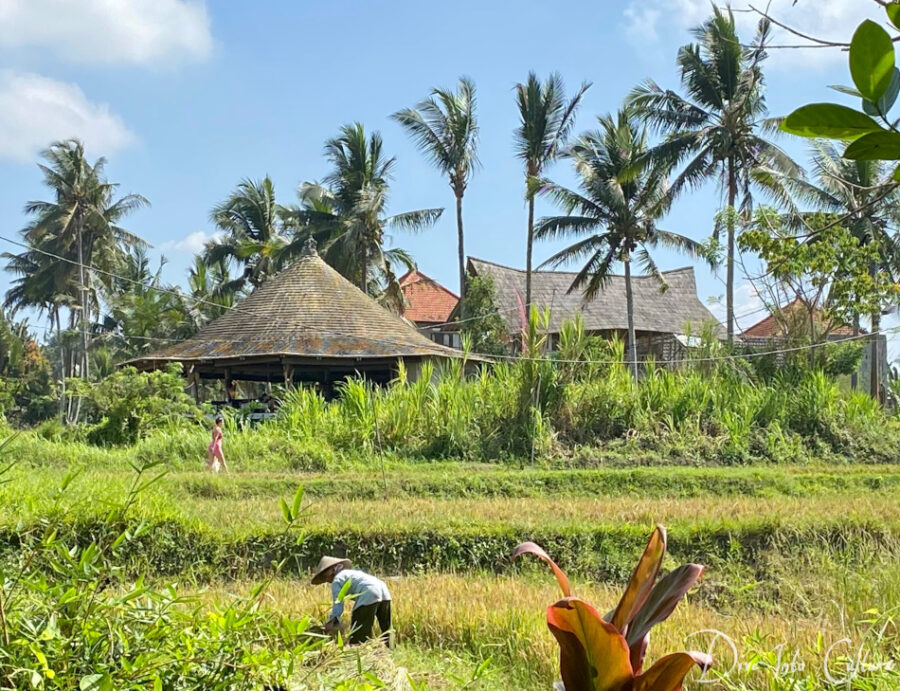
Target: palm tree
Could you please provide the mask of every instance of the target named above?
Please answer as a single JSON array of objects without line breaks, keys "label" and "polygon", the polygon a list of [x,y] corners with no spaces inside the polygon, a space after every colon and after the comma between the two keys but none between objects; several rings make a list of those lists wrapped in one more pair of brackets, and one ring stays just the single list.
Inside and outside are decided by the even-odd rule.
[{"label": "palm tree", "polygon": [[396,159],[385,157],[381,136],[376,132],[369,137],[360,123],[343,127],[339,136],[326,142],[325,153],[333,168],[323,183],[304,183],[299,190],[301,206],[291,210],[290,215],[300,230],[285,251],[289,256],[296,254],[309,236],[313,236],[321,246],[324,259],[366,293],[384,297],[394,308],[403,305],[395,269],[399,265],[414,269],[412,258],[402,249],[385,249],[386,231],[393,229],[418,231],[433,225],[443,212],[441,208],[423,209],[386,216],[391,173]]},{"label": "palm tree", "polygon": [[460,77],[457,92],[446,89],[434,89],[428,97],[412,108],[401,110],[392,116],[410,135],[418,147],[441,172],[448,175],[450,185],[455,196],[458,241],[459,291],[462,300],[465,293],[465,259],[462,202],[471,174],[478,165],[477,150],[478,129],[476,113],[475,85],[468,77]]},{"label": "palm tree", "polygon": [[[68,308],[71,321],[77,315],[80,295],[77,267],[72,263],[57,260],[54,256],[62,256],[65,251],[53,241],[44,241],[40,247],[32,246],[17,254],[7,252],[2,255],[7,262],[4,270],[16,276],[6,294],[4,304],[14,316],[21,309],[36,309],[39,315],[48,315],[51,327],[56,327],[56,342],[59,349],[58,358],[54,358],[54,366],[59,366],[59,376],[60,382],[74,373],[74,352],[66,347],[68,339],[63,339],[62,311]],[[60,397],[60,412],[62,418],[67,407],[64,395]]]},{"label": "palm tree", "polygon": [[222,315],[236,304],[241,295],[225,263],[209,264],[200,256],[195,256],[193,265],[188,270],[188,293],[184,298],[194,331]]},{"label": "palm tree", "polygon": [[211,265],[234,263],[241,269],[241,274],[232,280],[230,285],[221,287],[226,292],[242,289],[248,284],[257,287],[283,267],[286,260],[283,250],[288,241],[284,221],[285,209],[276,202],[274,185],[268,175],[261,180],[243,179],[225,200],[213,208],[210,218],[223,233],[222,237],[209,241],[203,253],[204,262]]},{"label": "palm tree", "polygon": [[525,162],[526,198],[528,205],[528,216],[526,242],[526,310],[530,307],[532,292],[532,270],[534,229],[535,182],[543,175],[545,166],[558,157],[574,125],[576,111],[585,92],[591,85],[584,82],[573,98],[566,100],[563,79],[558,73],[554,73],[542,84],[534,72],[530,72],[527,81],[516,85],[516,98],[521,122],[515,133],[515,144],[517,156]]},{"label": "palm tree", "polygon": [[582,289],[587,300],[593,299],[611,276],[613,266],[620,261],[624,266],[628,332],[628,358],[637,377],[637,361],[631,269],[631,261],[636,258],[646,273],[657,278],[663,291],[666,287],[665,280],[648,251],[658,245],[675,248],[696,256],[701,255],[701,246],[687,237],[659,228],[657,222],[667,209],[670,199],[667,181],[667,168],[664,163],[647,157],[647,132],[626,108],[616,115],[598,118],[600,129],[581,135],[567,155],[572,158],[579,181],[579,192],[544,180],[541,189],[563,207],[567,215],[545,218],[540,221],[535,233],[537,239],[576,238],[576,242],[548,259],[545,265],[557,266],[575,260],[585,261],[568,291]]},{"label": "palm tree", "polygon": [[[44,175],[44,182],[55,194],[55,201],[32,201],[25,205],[25,214],[35,217],[23,231],[24,238],[31,247],[52,247],[63,257],[74,255],[78,268],[80,321],[82,336],[82,377],[89,376],[89,349],[88,326],[91,316],[98,305],[96,299],[92,302],[90,272],[96,267],[108,272],[114,270],[128,249],[146,244],[141,239],[118,225],[121,219],[149,202],[141,195],[129,194],[115,201],[116,184],[108,182],[104,175],[105,159],[100,158],[92,165],[86,160],[83,144],[75,138],[53,143],[42,155],[48,164],[38,164]],[[57,268],[68,274],[57,262]]]},{"label": "palm tree", "polygon": [[108,347],[98,354],[98,362],[111,359],[120,361],[160,348],[162,344],[173,339],[187,338],[191,333],[191,324],[180,291],[163,283],[161,273],[166,260],[161,260],[156,270],[151,269],[149,256],[144,248],[137,248],[129,252],[117,275],[113,277],[104,297],[107,313],[102,325],[103,335]]},{"label": "palm tree", "polygon": [[[789,211],[788,217],[798,232],[804,232],[806,219],[811,213],[825,212],[834,214],[862,246],[874,247],[879,260],[870,267],[874,279],[879,273],[892,283],[896,283],[900,274],[900,239],[897,232],[900,227],[900,189],[892,178],[893,168],[883,161],[853,160],[844,159],[832,143],[824,140],[814,140],[811,152],[811,178],[774,174],[764,171],[758,178]],[[880,385],[877,351],[877,343],[881,314],[878,310],[870,315],[872,336],[871,396],[878,398]],[[859,334],[859,314],[854,319],[854,336]],[[798,203],[815,211],[807,213],[798,207]]]},{"label": "palm tree", "polygon": [[740,194],[740,210],[748,212],[752,203],[751,186],[754,168],[763,165],[800,177],[801,169],[782,150],[758,133],[770,129],[764,118],[767,112],[763,91],[764,84],[761,63],[765,56],[764,46],[768,36],[768,23],[762,23],[753,48],[743,48],[737,35],[732,12],[713,7],[713,16],[693,32],[699,42],[681,47],[677,58],[686,97],[670,90],[664,90],[651,80],[633,90],[628,103],[635,108],[643,120],[669,136],[650,155],[663,158],[670,162],[688,161],[671,186],[673,195],[715,177],[726,196],[727,265],[726,292],[727,331],[729,343],[734,341],[734,294],[735,240],[734,215]]}]

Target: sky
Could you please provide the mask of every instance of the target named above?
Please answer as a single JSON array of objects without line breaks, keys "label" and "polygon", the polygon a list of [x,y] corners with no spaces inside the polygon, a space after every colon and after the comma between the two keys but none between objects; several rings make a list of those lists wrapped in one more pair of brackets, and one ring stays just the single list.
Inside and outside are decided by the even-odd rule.
[{"label": "sky", "polygon": [[[362,122],[368,131],[381,131],[387,152],[397,158],[388,211],[393,213],[440,206],[447,210],[436,226],[420,234],[393,236],[390,243],[410,250],[422,272],[457,291],[455,202],[446,180],[431,167],[389,115],[426,97],[431,88],[453,86],[461,74],[477,83],[480,165],[463,200],[467,255],[513,266],[524,267],[526,218],[522,164],[513,151],[513,131],[518,122],[513,89],[532,69],[541,77],[558,70],[571,93],[581,82],[592,82],[578,114],[576,132],[593,128],[598,115],[616,111],[631,88],[649,77],[668,89],[680,87],[675,58],[679,46],[691,41],[690,30],[710,14],[710,0],[559,0],[554,3],[459,0],[453,3],[266,0],[256,3],[191,0],[0,0],[0,235],[16,238],[27,220],[22,211],[25,201],[48,198],[35,161],[50,142],[75,135],[85,142],[89,157],[107,157],[107,173],[123,193],[139,192],[152,202],[123,225],[151,242],[155,256],[166,256],[165,279],[183,284],[192,257],[215,232],[208,213],[243,178],[273,177],[279,202],[294,203],[298,184],[327,175],[322,145],[346,123]],[[850,83],[846,54],[833,49],[773,49],[766,65],[768,106],[772,115],[782,115],[807,102],[844,100],[826,85]],[[875,0],[770,0],[771,15],[820,38],[847,41],[862,18],[883,19]],[[661,226],[702,241],[710,235],[722,193],[712,184],[681,199]],[[723,318],[724,276],[697,265],[698,296]],[[739,329],[765,316],[751,284],[741,276],[735,298]],[[743,41],[751,41],[758,19],[744,0],[732,2]],[[661,250],[654,255],[663,270],[691,264],[689,258]],[[551,178],[570,186],[576,181],[563,160],[546,171]],[[799,161],[806,161],[806,143],[785,137],[778,142]],[[538,243],[534,254],[538,263],[562,248],[564,243]],[[797,44],[796,38],[776,30],[771,44]],[[537,216],[557,212],[541,200]],[[10,276],[0,274],[0,291],[6,292]],[[17,249],[0,239],[1,251]]]}]

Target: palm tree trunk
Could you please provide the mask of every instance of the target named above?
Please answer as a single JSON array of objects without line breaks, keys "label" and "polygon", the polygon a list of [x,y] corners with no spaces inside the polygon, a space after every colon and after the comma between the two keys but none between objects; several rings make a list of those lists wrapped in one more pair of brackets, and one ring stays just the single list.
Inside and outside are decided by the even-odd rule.
[{"label": "palm tree trunk", "polygon": [[360,248],[360,286],[359,286],[363,293],[368,294],[367,286],[368,278],[368,264],[367,247],[364,241]]},{"label": "palm tree trunk", "polygon": [[735,324],[734,307],[734,270],[735,248],[734,217],[734,209],[737,193],[734,158],[730,157],[728,163],[728,207],[727,240],[726,299],[727,325],[727,341],[729,345],[733,345]]},{"label": "palm tree trunk", "polygon": [[458,241],[459,282],[459,288],[460,300],[463,300],[465,296],[465,261],[464,238],[462,212],[463,190],[456,190],[456,210]]},{"label": "palm tree trunk", "polygon": [[873,399],[877,401],[881,400],[880,390],[881,380],[881,371],[879,353],[880,312],[874,312],[871,316],[871,324],[872,332],[870,336],[870,394]]},{"label": "palm tree trunk", "polygon": [[79,210],[76,220],[78,257],[81,295],[81,320],[82,342],[82,361],[81,374],[82,378],[87,379],[89,375],[88,356],[88,320],[89,316],[88,295],[86,282],[83,247],[83,221]]},{"label": "palm tree trunk", "polygon": [[533,250],[534,209],[534,199],[532,195],[528,201],[528,221],[526,245],[526,297],[525,301],[526,313],[530,310],[532,299],[532,272]]},{"label": "palm tree trunk", "polygon": [[[859,337],[860,331],[860,316],[858,312],[855,311],[853,321],[853,329],[852,334],[855,340]],[[859,385],[858,380],[858,367],[851,375],[851,390],[857,390]]]},{"label": "palm tree trunk", "polygon": [[51,326],[55,317],[57,332],[57,344],[60,354],[60,379],[61,385],[59,403],[59,412],[61,423],[66,424],[66,394],[65,383],[66,371],[65,350],[63,345],[61,321],[58,307],[55,307],[51,316]]},{"label": "palm tree trunk", "polygon": [[626,299],[627,323],[628,328],[627,341],[626,360],[630,362],[633,375],[636,381],[638,375],[638,371],[636,341],[636,336],[634,326],[634,308],[630,264],[630,256],[624,260]]}]

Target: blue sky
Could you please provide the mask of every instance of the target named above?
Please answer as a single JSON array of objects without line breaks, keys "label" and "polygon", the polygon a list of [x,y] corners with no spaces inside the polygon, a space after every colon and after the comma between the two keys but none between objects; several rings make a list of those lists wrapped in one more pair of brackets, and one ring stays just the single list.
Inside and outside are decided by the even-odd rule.
[{"label": "blue sky", "polygon": [[[512,88],[533,69],[541,76],[559,70],[571,91],[582,81],[594,82],[581,107],[576,130],[591,129],[596,115],[615,110],[631,87],[649,76],[666,87],[679,87],[674,61],[677,48],[690,40],[689,30],[710,12],[706,0],[624,0],[617,2],[521,2],[300,2],[282,0],[253,3],[200,2],[195,0],[1,0],[0,5],[0,215],[0,234],[14,237],[24,224],[23,203],[47,196],[34,161],[49,141],[69,136],[82,136],[91,156],[107,156],[109,176],[126,192],[141,192],[153,203],[126,223],[167,257],[166,279],[182,283],[192,254],[213,231],[208,212],[242,177],[272,176],[281,202],[293,202],[298,182],[319,179],[327,172],[321,146],[342,124],[357,121],[383,134],[387,151],[397,157],[390,207],[393,212],[440,205],[448,209],[436,227],[418,236],[394,237],[394,243],[411,251],[421,270],[456,290],[454,200],[446,181],[430,167],[388,115],[423,98],[432,87],[453,85],[460,74],[472,76],[478,88],[481,168],[473,178],[464,201],[467,254],[514,266],[524,265],[525,211],[521,165],[512,150],[512,133],[517,121]],[[768,66],[768,101],[772,114],[784,114],[804,102],[841,98],[825,85],[850,82],[844,54],[831,50],[774,50]],[[772,1],[772,14],[817,36],[846,40],[863,16],[881,17],[871,0]],[[701,240],[709,235],[720,196],[714,184],[681,200],[664,224],[670,229]],[[736,306],[744,328],[760,318],[758,297],[743,279],[737,289]],[[697,266],[700,299],[725,295],[721,278]],[[689,264],[686,258],[660,251],[656,256],[663,269]],[[745,40],[751,40],[756,17],[743,11],[737,14]],[[564,162],[548,172],[562,183],[574,182]],[[781,143],[800,160],[806,157],[804,143],[785,140]],[[535,258],[542,261],[562,245],[538,244]],[[542,202],[538,215],[554,211]],[[781,34],[775,42],[797,42]]]}]

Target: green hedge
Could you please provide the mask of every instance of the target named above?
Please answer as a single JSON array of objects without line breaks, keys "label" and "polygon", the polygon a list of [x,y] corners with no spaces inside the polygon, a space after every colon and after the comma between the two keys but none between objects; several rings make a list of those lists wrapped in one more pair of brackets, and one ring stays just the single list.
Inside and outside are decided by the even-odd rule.
[{"label": "green hedge", "polygon": [[843,492],[896,491],[900,486],[900,471],[887,468],[884,472],[860,471],[858,465],[837,471],[801,472],[794,468],[737,469],[672,467],[660,468],[573,470],[546,470],[540,469],[447,471],[442,469],[379,473],[351,473],[303,478],[284,476],[176,476],[168,479],[166,485],[179,494],[204,499],[238,499],[256,497],[279,497],[292,493],[300,481],[309,496],[367,500],[400,496],[445,498],[478,497],[533,498],[551,496],[629,496],[644,497],[746,496],[806,496]]},{"label": "green hedge", "polygon": [[[273,563],[286,559],[285,573],[305,576],[323,554],[347,555],[360,565],[390,575],[437,571],[448,572],[478,570],[498,572],[521,567],[510,564],[508,556],[519,542],[530,539],[542,545],[568,572],[600,580],[618,582],[627,578],[646,542],[649,526],[630,524],[589,527],[565,531],[541,530],[526,531],[500,525],[468,529],[378,532],[317,527],[298,536],[268,531],[231,540],[186,522],[171,519],[151,522],[148,530],[120,552],[120,566],[128,573],[148,573],[160,577],[176,575],[197,581],[255,576],[271,571]],[[762,519],[730,526],[719,521],[669,527],[669,553],[676,562],[699,562],[711,567],[743,567],[753,571],[761,567],[767,554],[774,550],[783,556],[819,547],[839,552],[848,563],[865,559],[865,550],[873,547],[900,555],[900,525],[834,518],[809,525],[791,525]],[[55,529],[70,543],[84,546],[109,531],[121,532],[123,525],[111,526],[99,517],[78,519],[64,525],[51,520],[44,526],[33,526],[38,532]],[[10,557],[18,548],[26,526],[7,526],[0,529],[0,550]]]}]

